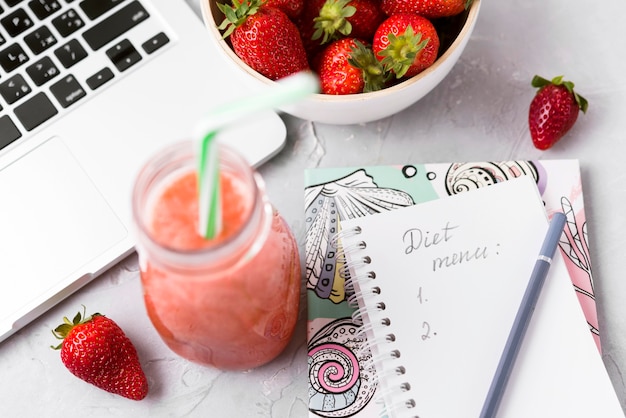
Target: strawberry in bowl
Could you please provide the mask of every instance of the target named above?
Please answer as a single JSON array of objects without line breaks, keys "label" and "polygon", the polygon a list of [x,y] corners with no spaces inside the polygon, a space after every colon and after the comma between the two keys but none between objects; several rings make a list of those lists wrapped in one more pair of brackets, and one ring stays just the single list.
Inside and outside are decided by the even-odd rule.
[{"label": "strawberry in bowl", "polygon": [[[395,50],[403,49],[398,44],[406,41],[415,42],[411,57],[401,57],[391,49],[384,53],[376,45],[388,45],[390,31],[384,32],[384,22],[400,13],[386,14],[381,0],[306,0],[300,10],[298,3],[302,0],[296,0],[294,7],[300,11],[287,18],[293,34],[292,22],[298,30],[300,41],[289,41],[295,46],[288,51],[276,49],[266,55],[269,65],[282,65],[283,60],[300,63],[301,55],[300,42],[304,49],[308,66],[299,64],[286,72],[313,71],[320,77],[320,85],[330,87],[302,101],[279,109],[299,118],[330,124],[350,124],[374,121],[400,112],[419,100],[439,84],[456,63],[470,38],[480,9],[481,0],[466,1],[459,13],[431,19],[420,16],[420,23],[405,24],[402,33],[391,33],[396,42]],[[269,34],[261,32],[262,26],[257,26],[256,38],[249,37],[242,42],[241,38],[233,39],[232,18],[239,7],[260,10],[272,8],[287,16],[283,0],[202,0],[201,4],[204,20],[211,38],[223,58],[223,65],[230,65],[237,71],[233,74],[256,87],[271,86],[277,79],[289,74],[282,73],[278,78],[270,72],[257,70],[257,66],[242,53],[236,51],[256,48],[252,43]],[[350,38],[372,51],[382,65],[382,86],[357,90],[331,83],[340,83],[341,77],[321,72],[321,59],[329,55],[328,51],[338,40]],[[361,71],[360,78],[371,79],[373,67],[361,68],[352,65],[357,60],[351,59],[350,68],[343,67],[351,73]],[[414,21],[417,13],[405,12],[405,22]],[[422,2],[421,0],[402,0],[403,3]],[[283,30],[274,25],[276,36]],[[446,0],[433,0],[428,3],[447,2]],[[412,57],[415,62],[407,62]],[[298,58],[290,57],[295,53]]]}]

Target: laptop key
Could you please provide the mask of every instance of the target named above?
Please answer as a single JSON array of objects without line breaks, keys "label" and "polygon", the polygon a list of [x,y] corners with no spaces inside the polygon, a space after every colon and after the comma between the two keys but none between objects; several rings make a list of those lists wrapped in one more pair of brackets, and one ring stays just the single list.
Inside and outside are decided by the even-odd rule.
[{"label": "laptop key", "polygon": [[51,32],[47,26],[41,26],[29,34],[24,37],[24,41],[34,54],[39,54],[43,52],[53,45],[57,43],[57,40]]},{"label": "laptop key", "polygon": [[33,64],[27,67],[26,71],[29,76],[37,86],[41,86],[50,80],[59,75],[59,71],[49,56],[45,56]]},{"label": "laptop key", "polygon": [[116,38],[129,30],[149,17],[148,13],[142,5],[137,1],[133,1],[100,22],[91,28],[86,30],[82,35],[85,40],[94,51],[99,49]]},{"label": "laptop key", "polygon": [[28,4],[31,9],[35,15],[38,19],[42,20],[50,16],[62,8],[57,0],[31,0]]},{"label": "laptop key", "polygon": [[124,71],[141,60],[141,56],[134,47],[128,40],[124,39],[106,51],[106,55],[110,58],[113,63],[120,72]]},{"label": "laptop key", "polygon": [[69,10],[60,15],[52,20],[52,23],[57,30],[63,37],[67,37],[76,31],[84,26],[84,22],[76,12],[75,10],[69,8]]},{"label": "laptop key", "polygon": [[52,85],[50,89],[53,94],[63,108],[67,108],[85,96],[86,92],[78,82],[73,75],[67,75],[61,80]]},{"label": "laptop key", "polygon": [[110,10],[124,1],[125,0],[83,0],[79,5],[83,11],[89,19],[93,20],[99,17],[103,14]]},{"label": "laptop key", "polygon": [[5,72],[10,72],[14,70],[24,63],[30,60],[28,56],[20,45],[16,43],[11,45],[0,52],[0,64]]},{"label": "laptop key", "polygon": [[69,68],[71,67],[83,59],[88,55],[86,51],[77,39],[73,39],[54,51],[56,56],[65,68]]},{"label": "laptop key", "polygon": [[114,78],[114,73],[109,67],[105,67],[86,80],[87,85],[93,90],[94,90],[101,86],[107,82]]},{"label": "laptop key", "polygon": [[165,33],[161,32],[142,44],[142,47],[146,53],[151,54],[169,42],[168,36]]},{"label": "laptop key", "polygon": [[24,0],[6,0],[7,5],[10,7],[14,6],[18,4]]},{"label": "laptop key", "polygon": [[0,22],[7,32],[11,37],[15,37],[34,25],[33,21],[28,15],[24,9],[21,8],[14,11],[0,20]]},{"label": "laptop key", "polygon": [[15,108],[14,112],[22,124],[28,131],[32,130],[46,121],[58,113],[57,109],[46,95],[45,93],[40,92]]},{"label": "laptop key", "polygon": [[4,82],[0,83],[0,94],[8,104],[13,104],[32,91],[30,87],[24,78],[21,74],[16,74]]},{"label": "laptop key", "polygon": [[5,147],[23,135],[21,133],[15,124],[8,115],[0,116],[0,149]]}]

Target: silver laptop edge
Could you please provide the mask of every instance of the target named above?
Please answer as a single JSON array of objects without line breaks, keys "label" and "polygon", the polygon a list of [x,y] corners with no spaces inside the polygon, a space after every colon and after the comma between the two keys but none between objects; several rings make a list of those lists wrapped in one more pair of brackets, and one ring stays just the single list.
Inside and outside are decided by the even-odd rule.
[{"label": "silver laptop edge", "polygon": [[[59,118],[36,129],[33,134],[0,151],[0,195],[3,200],[24,201],[36,206],[49,206],[48,216],[52,220],[22,234],[23,225],[0,219],[0,250],[10,252],[0,255],[0,272],[6,291],[22,295],[15,289],[23,282],[29,282],[31,298],[10,313],[0,312],[0,341],[5,339],[70,294],[83,286],[133,251],[134,240],[131,228],[130,200],[133,180],[146,159],[169,143],[189,138],[196,124],[212,107],[261,87],[247,83],[222,56],[208,38],[208,33],[197,16],[182,0],[147,0],[141,2],[151,15],[152,23],[163,28],[171,41],[152,57],[116,79],[108,89],[91,96]],[[230,145],[239,150],[254,165],[260,164],[278,152],[284,144],[286,131],[281,119],[274,112],[267,112],[238,137],[231,139]],[[76,190],[84,190],[81,196],[61,196],[51,193],[45,202],[39,202],[30,188],[48,176],[62,176],[68,182],[85,174]],[[51,214],[78,211],[77,206],[84,203],[88,210],[103,215],[85,215],[86,228],[57,225]],[[26,270],[32,277],[50,271],[66,271],[55,262],[68,260],[77,265],[63,278],[50,278],[48,285],[41,278],[23,277]],[[78,261],[78,255],[63,253],[65,247],[84,257],[82,249],[92,241],[102,247],[99,255]],[[43,151],[58,153],[66,162],[61,165],[48,164]],[[145,37],[140,24],[127,35],[132,41]],[[36,253],[46,249],[61,252],[58,258]],[[102,231],[111,235],[103,240],[88,231]],[[25,177],[24,184],[8,186],[6,182]],[[106,204],[83,202],[88,194]],[[111,228],[100,224],[100,218],[111,218]],[[61,191],[73,190],[74,186],[66,184]],[[0,209],[0,218],[10,214]],[[12,212],[22,211],[16,203]],[[4,196],[7,191],[17,195]],[[39,158],[38,164],[29,161]]]}]

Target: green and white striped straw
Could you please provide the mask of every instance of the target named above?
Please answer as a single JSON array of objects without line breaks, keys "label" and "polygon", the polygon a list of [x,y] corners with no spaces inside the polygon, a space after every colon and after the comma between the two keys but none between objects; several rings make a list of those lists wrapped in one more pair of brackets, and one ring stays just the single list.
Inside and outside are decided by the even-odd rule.
[{"label": "green and white striped straw", "polygon": [[199,124],[195,137],[199,139],[198,162],[199,232],[205,239],[212,239],[220,233],[222,227],[221,200],[221,193],[219,185],[219,165],[218,140],[220,130],[225,129],[233,123],[240,121],[248,115],[264,110],[277,108],[283,105],[298,101],[319,90],[319,79],[310,72],[301,72],[282,79],[277,82],[270,88],[258,94],[225,104],[211,112],[208,118]]},{"label": "green and white striped straw", "polygon": [[207,239],[211,239],[218,235],[222,228],[222,217],[221,212],[222,208],[219,175],[219,156],[216,138],[218,131],[209,131],[200,142],[200,149],[198,153],[198,182],[199,204],[199,226],[201,236]]}]

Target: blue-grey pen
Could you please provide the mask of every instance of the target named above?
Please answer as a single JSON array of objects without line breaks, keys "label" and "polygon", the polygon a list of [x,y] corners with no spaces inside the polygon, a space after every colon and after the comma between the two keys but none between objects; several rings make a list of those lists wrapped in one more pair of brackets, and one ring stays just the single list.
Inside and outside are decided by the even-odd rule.
[{"label": "blue-grey pen", "polygon": [[565,226],[566,218],[563,213],[555,213],[552,218],[544,241],[513,324],[481,412],[480,418],[491,418],[495,417],[525,333],[529,324],[554,255],[558,246],[559,240]]}]

